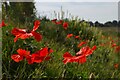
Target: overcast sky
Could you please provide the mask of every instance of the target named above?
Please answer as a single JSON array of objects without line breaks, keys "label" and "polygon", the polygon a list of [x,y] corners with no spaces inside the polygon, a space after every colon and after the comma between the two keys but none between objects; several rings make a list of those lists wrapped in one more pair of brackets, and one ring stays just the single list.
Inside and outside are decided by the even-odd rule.
[{"label": "overcast sky", "polygon": [[[118,19],[118,3],[120,0],[34,0],[37,11],[37,14],[40,15],[45,15],[50,18],[52,18],[50,19],[56,18],[54,12],[54,11],[58,13],[61,11],[61,5],[62,7],[62,8],[65,13],[65,17],[69,17],[70,19],[70,15],[68,14],[67,13],[67,12],[72,14],[72,16],[78,16],[79,18],[95,22],[95,21],[99,21],[99,22],[103,23],[107,21],[119,20]],[[26,2],[29,0],[20,0],[22,1],[26,1]],[[14,2],[14,1],[18,1],[16,0],[10,0]],[[120,17],[119,18],[120,20]]]},{"label": "overcast sky", "polygon": [[119,2],[120,0],[34,0],[37,2]]},{"label": "overcast sky", "polygon": [[[70,13],[74,16],[78,16],[79,18],[95,22],[95,21],[99,21],[99,22],[103,23],[107,21],[118,20],[118,3],[117,1],[119,0],[114,0],[114,3],[113,0],[109,0],[110,1],[112,2],[87,2],[89,0],[85,0],[86,2],[70,2],[70,0],[69,1],[67,0],[64,0],[69,2],[61,2],[63,1],[59,2],[38,2],[38,0],[35,4],[35,5],[37,9],[37,14],[40,15],[45,15],[50,18],[55,18],[54,11],[56,12],[60,12],[61,8],[62,5],[62,8],[65,13],[65,17],[69,17],[69,15],[67,14],[67,10],[69,14]],[[73,1],[77,1],[79,0],[75,0]],[[95,0],[91,0],[93,1]],[[99,1],[101,0],[97,0]],[[107,1],[109,1],[107,0],[105,0]]]}]

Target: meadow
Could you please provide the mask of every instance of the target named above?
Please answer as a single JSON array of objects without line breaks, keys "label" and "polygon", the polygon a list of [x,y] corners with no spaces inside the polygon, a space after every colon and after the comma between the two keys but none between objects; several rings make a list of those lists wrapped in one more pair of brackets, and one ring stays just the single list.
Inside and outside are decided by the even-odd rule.
[{"label": "meadow", "polygon": [[[113,35],[110,31],[107,31],[107,28],[102,30],[102,29],[96,27],[90,26],[90,24],[85,21],[80,22],[79,20],[71,20],[67,19],[57,20],[56,19],[52,20],[46,20],[37,18],[32,21],[27,27],[24,25],[18,25],[13,22],[9,24],[6,20],[5,23],[6,25],[2,27],[2,72],[3,80],[8,78],[12,80],[16,80],[32,78],[44,78],[51,79],[49,78],[60,79],[64,78],[67,79],[85,79],[98,78],[102,79],[113,78],[120,78],[119,66],[120,64],[120,47],[119,43],[120,41],[120,37],[117,32],[113,31]],[[22,56],[17,52],[21,52],[17,49],[22,49],[30,52],[30,56],[36,52],[36,54],[38,53],[42,54],[42,55],[48,55],[43,58],[39,58],[39,62],[38,60],[31,62],[28,60],[33,58],[26,57],[27,54],[28,53],[24,51],[21,53],[24,54],[24,59],[18,57]],[[20,37],[15,41],[16,34],[18,34],[19,33],[13,32],[14,28],[20,29],[24,29],[28,30],[26,32],[22,31],[23,33],[27,34],[28,32],[33,34],[33,37],[27,35],[27,37],[25,36]],[[39,22],[35,24],[35,20],[40,20],[40,24]],[[78,59],[79,55],[80,56],[84,55],[84,59],[83,57]],[[44,52],[45,47],[46,48],[48,49]],[[36,38],[34,34],[38,36]],[[36,27],[35,26],[35,25],[40,25]],[[29,32],[32,30],[33,32]],[[37,33],[33,33],[34,31]],[[42,49],[43,50],[43,54],[42,53]],[[94,49],[92,48],[97,47]],[[35,55],[34,60],[36,57]]]}]

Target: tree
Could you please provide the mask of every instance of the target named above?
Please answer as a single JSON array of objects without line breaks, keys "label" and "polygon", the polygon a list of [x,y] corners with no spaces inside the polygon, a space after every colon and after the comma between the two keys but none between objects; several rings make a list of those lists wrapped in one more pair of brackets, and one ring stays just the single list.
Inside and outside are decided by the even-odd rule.
[{"label": "tree", "polygon": [[118,22],[115,20],[114,19],[112,23],[114,27],[117,27],[118,26]]},{"label": "tree", "polygon": [[[15,22],[22,23],[23,24],[33,20],[35,17],[36,12],[34,11],[36,10],[35,7],[35,6],[33,2],[9,2],[9,5],[7,2],[3,2],[2,5],[2,9],[3,19],[6,19],[4,20],[8,19],[14,21]],[[6,17],[7,15],[7,18]]]}]

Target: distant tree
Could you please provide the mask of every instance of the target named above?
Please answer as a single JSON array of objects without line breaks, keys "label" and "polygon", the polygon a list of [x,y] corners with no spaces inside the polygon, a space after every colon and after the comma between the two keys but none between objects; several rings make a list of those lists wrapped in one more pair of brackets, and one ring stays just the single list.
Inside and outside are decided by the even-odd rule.
[{"label": "distant tree", "polygon": [[109,27],[113,26],[111,21],[109,21],[104,24],[105,27]]},{"label": "distant tree", "polygon": [[[7,2],[3,2],[2,5],[2,9],[3,19],[8,19],[13,21],[16,22],[25,23],[25,21],[32,21],[30,20],[34,19],[36,13],[35,10],[35,6],[33,2],[9,2],[9,5]],[[6,17],[7,15],[7,18]]]},{"label": "distant tree", "polygon": [[91,21],[89,21],[90,26],[94,26],[94,23]]},{"label": "distant tree", "polygon": [[114,19],[112,23],[114,27],[117,27],[118,26],[118,22],[115,20]]},{"label": "distant tree", "polygon": [[104,24],[100,23],[97,21],[94,23],[96,27],[104,27]]},{"label": "distant tree", "polygon": [[97,27],[99,27],[99,22],[97,20],[95,23],[96,28]]}]

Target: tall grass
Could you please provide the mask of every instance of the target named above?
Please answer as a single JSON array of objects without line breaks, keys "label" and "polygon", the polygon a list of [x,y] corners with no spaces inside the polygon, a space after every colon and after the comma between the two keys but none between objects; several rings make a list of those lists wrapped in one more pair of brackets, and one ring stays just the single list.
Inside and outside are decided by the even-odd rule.
[{"label": "tall grass", "polygon": [[[61,26],[63,25],[57,25],[53,23],[49,20],[47,21],[43,19],[41,22],[39,29],[36,31],[42,34],[43,38],[41,42],[37,42],[32,38],[24,40],[19,39],[15,44],[13,40],[14,38],[15,37],[11,34],[11,30],[15,27],[17,27],[13,24],[8,24],[8,26],[2,28],[2,62],[3,60],[2,65],[3,66],[2,73],[3,79],[10,78],[13,80],[32,78],[57,78],[55,79],[62,78],[80,78],[78,79],[85,78],[92,78],[90,77],[97,78],[120,78],[119,67],[116,69],[114,66],[115,63],[120,63],[119,60],[119,53],[115,53],[114,48],[112,48],[110,44],[108,45],[100,46],[100,44],[110,42],[109,35],[105,36],[106,33],[105,33],[101,31],[97,28],[96,27],[92,27],[85,21],[80,22],[80,19],[77,18],[77,16],[75,20],[63,19],[62,17],[63,22],[68,22],[69,25],[67,30],[63,30],[65,29]],[[55,51],[51,54],[51,58],[49,61],[45,61],[41,63],[37,64],[36,63],[29,65],[28,64],[26,60],[22,61],[18,63],[14,62],[11,58],[11,55],[17,53],[16,51],[18,48],[22,48],[31,51],[31,53],[33,53],[38,50],[46,46],[47,46],[53,49]],[[95,50],[91,56],[87,57],[87,62],[83,64],[73,63],[69,63],[65,65],[62,61],[63,59],[63,55],[65,52],[69,52],[73,55],[74,55],[81,49],[76,46],[83,41],[87,41],[89,42],[85,45],[83,46],[88,46],[93,47],[91,46],[95,45],[97,46],[97,50]],[[73,37],[66,39],[67,34],[68,34],[71,33],[80,37],[82,39],[76,39]],[[28,27],[22,25],[21,27],[23,28],[32,29],[33,25],[32,22],[30,22]],[[113,38],[111,39],[115,40],[117,39]],[[101,37],[104,36],[106,37]]]}]

